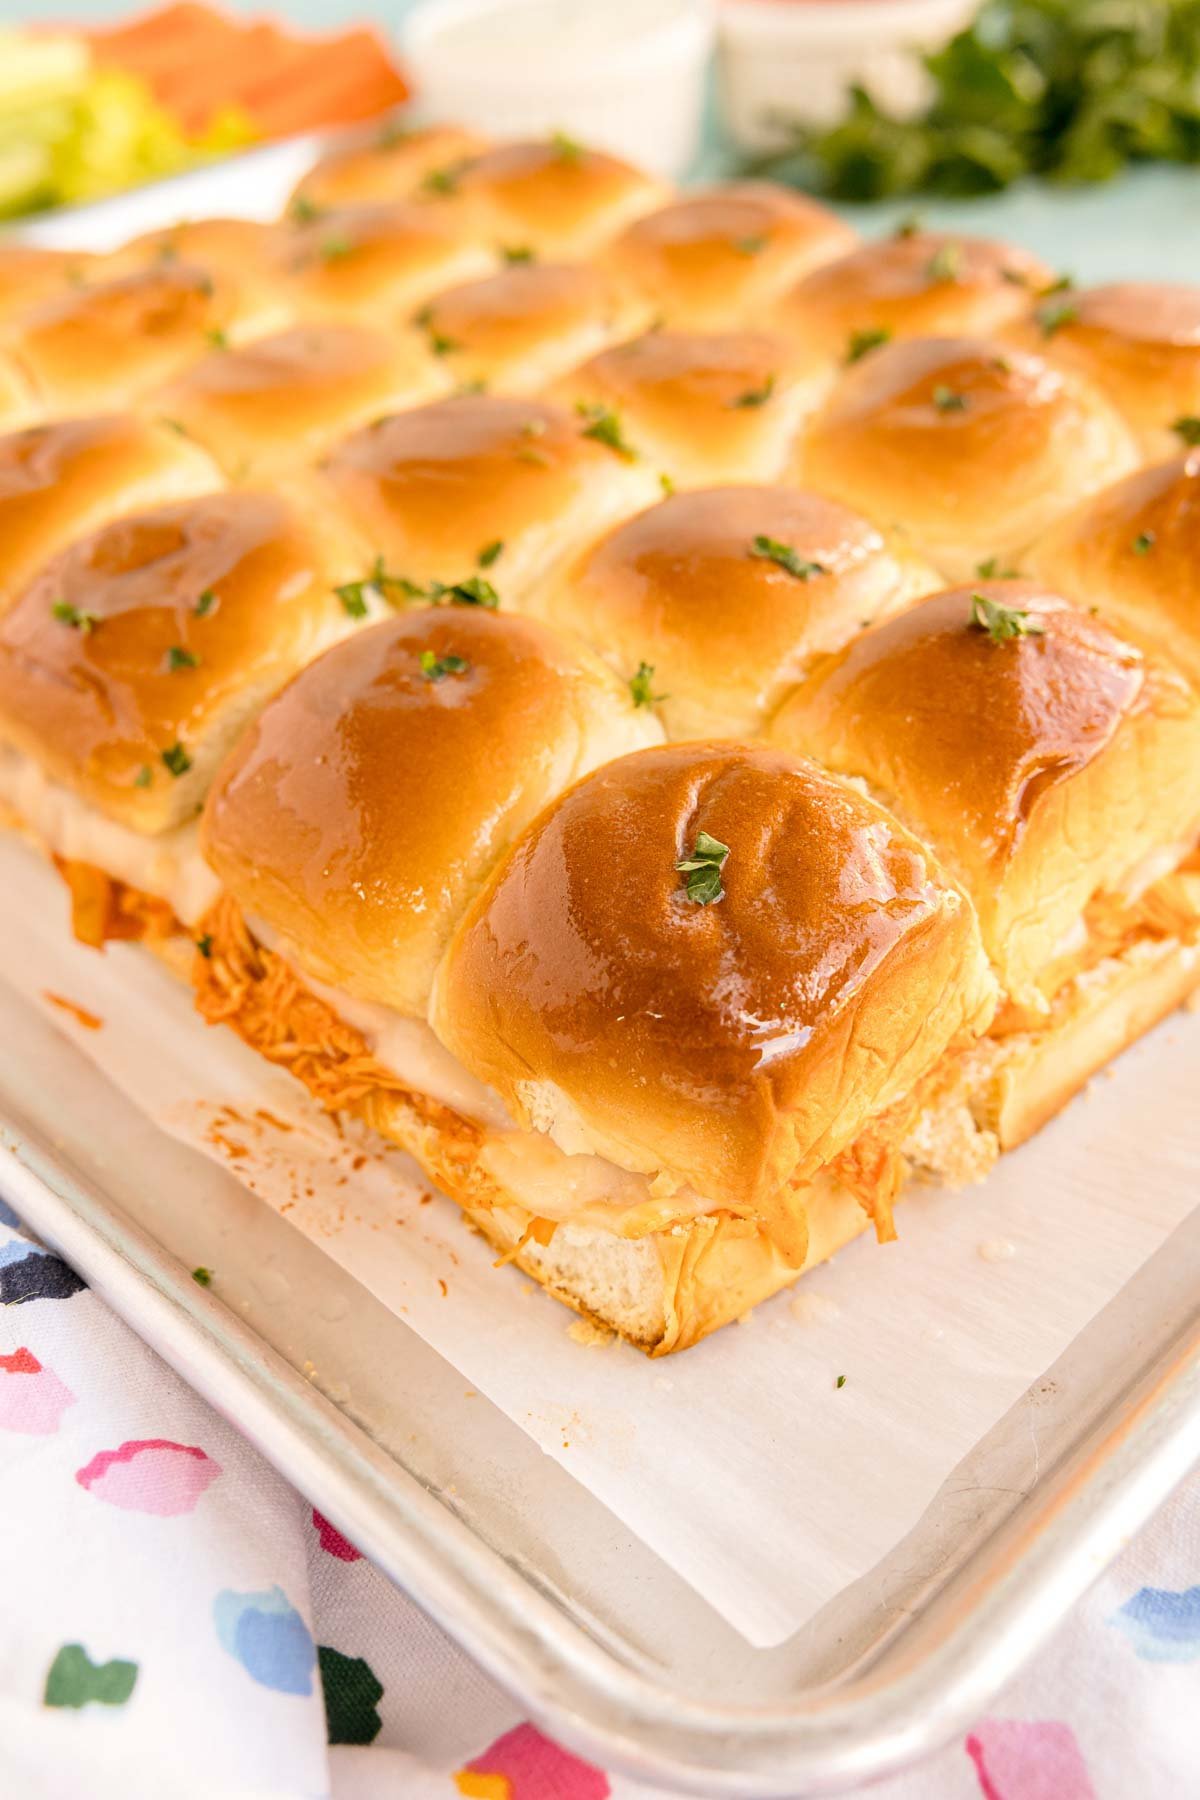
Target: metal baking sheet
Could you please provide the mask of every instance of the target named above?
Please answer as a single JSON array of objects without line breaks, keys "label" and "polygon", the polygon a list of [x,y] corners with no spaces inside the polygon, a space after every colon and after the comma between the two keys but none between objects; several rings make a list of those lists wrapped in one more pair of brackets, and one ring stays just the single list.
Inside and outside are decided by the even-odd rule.
[{"label": "metal baking sheet", "polygon": [[[163,1356],[243,1430],[281,1470],[559,1736],[604,1764],[699,1793],[739,1796],[831,1793],[905,1764],[964,1729],[1200,1455],[1200,1214],[1194,1214],[952,1475],[916,1529],[893,1553],[783,1646],[756,1651],[412,1331],[236,1180],[157,1130],[52,1026],[0,982],[0,1191]],[[278,206],[313,148],[290,145],[41,225],[42,241],[102,247],[134,232],[199,212],[268,213]],[[197,1287],[187,1272],[213,1255],[220,1244],[220,1297]]]}]

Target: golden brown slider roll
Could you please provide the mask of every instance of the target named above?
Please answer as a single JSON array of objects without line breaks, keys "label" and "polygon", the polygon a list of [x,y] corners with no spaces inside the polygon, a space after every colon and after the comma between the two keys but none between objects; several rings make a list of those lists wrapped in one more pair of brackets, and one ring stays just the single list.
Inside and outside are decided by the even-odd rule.
[{"label": "golden brown slider roll", "polygon": [[657,478],[647,464],[633,458],[604,431],[605,421],[575,416],[538,400],[467,394],[403,411],[358,431],[335,448],[313,479],[316,507],[340,509],[361,535],[367,567],[379,557],[394,594],[486,578],[505,604],[519,600],[531,582],[571,549],[618,517],[638,509],[658,492]]},{"label": "golden brown slider roll", "polygon": [[647,322],[647,308],[635,299],[623,298],[613,284],[594,268],[579,264],[555,264],[524,260],[479,280],[445,290],[426,303],[414,320],[424,335],[427,348],[449,377],[461,385],[524,392],[539,388],[616,338],[627,336]]},{"label": "golden brown slider roll", "polygon": [[[651,1350],[678,1349],[788,1282],[814,1257],[829,1254],[861,1226],[838,1183],[846,1176],[889,1236],[886,1188],[872,1183],[908,1119],[914,1091],[989,1017],[995,999],[972,912],[924,847],[881,808],[810,763],[766,748],[724,743],[655,748],[602,767],[542,814],[499,866],[458,927],[437,977],[430,1018],[439,1037],[470,1073],[500,1096],[522,1136],[482,1145],[471,1164],[437,1172],[495,1240],[523,1245],[517,1259],[560,1295]],[[550,1234],[523,1228],[506,1183],[539,1143],[549,1178],[541,1184]],[[553,1180],[555,1149],[575,1184]]]},{"label": "golden brown slider roll", "polygon": [[1200,415],[1200,287],[1142,282],[1126,282],[1055,293],[1043,299],[1030,318],[1016,329],[1017,341],[1042,350],[1049,360],[1083,374],[1110,399],[1132,429],[1146,458],[1165,458],[1179,448],[1172,428],[1176,421]]},{"label": "golden brown slider roll", "polygon": [[300,516],[275,495],[224,492],[127,515],[72,543],[39,572],[0,621],[0,794],[17,822],[67,865],[88,865],[73,890],[91,906],[80,934],[101,941],[115,882],[156,898],[186,921],[207,901],[213,887],[194,848],[194,821],[212,772],[249,717],[292,672],[357,625],[358,607],[348,610],[335,591],[354,563],[327,520]]},{"label": "golden brown slider roll", "polygon": [[0,612],[36,567],[73,538],[118,513],[200,494],[222,486],[218,469],[204,452],[167,428],[129,413],[64,420],[36,426],[0,437]]},{"label": "golden brown slider roll", "polygon": [[1089,493],[1129,471],[1138,460],[1126,427],[1102,395],[1043,359],[986,338],[930,338],[899,342],[874,350],[846,372],[806,434],[799,457],[801,478],[883,523],[902,520],[913,538],[950,579],[965,579],[982,561],[1015,559],[1057,518]]},{"label": "golden brown slider roll", "polygon": [[527,249],[548,258],[574,259],[589,256],[626,224],[667,197],[665,185],[612,155],[586,147],[561,133],[548,140],[506,143],[465,158],[456,157],[426,172],[421,185],[422,196],[446,214],[460,217],[478,240],[508,251]]},{"label": "golden brown slider roll", "polygon": [[549,578],[529,604],[548,619],[587,635],[629,679],[641,703],[655,706],[671,737],[754,736],[815,655],[838,648],[868,625],[941,585],[934,570],[854,512],[821,496],[789,488],[740,485],[678,493],[616,527]]},{"label": "golden brown slider roll", "polygon": [[802,420],[817,406],[829,383],[833,370],[777,336],[748,332],[708,335],[656,330],[601,352],[554,384],[550,393],[564,405],[611,417],[618,435],[677,485],[693,486],[723,480],[770,480],[784,473]]},{"label": "golden brown slider roll", "polygon": [[904,229],[889,238],[865,244],[834,261],[823,261],[781,299],[772,316],[775,327],[834,357],[853,358],[869,343],[916,336],[991,333],[1026,313],[1032,296],[1054,282],[1054,274],[1030,253],[999,241]]},{"label": "golden brown slider roll", "polygon": [[1135,473],[1101,491],[1056,525],[1028,554],[1029,571],[1042,581],[1095,610],[1121,634],[1184,670],[1195,684],[1200,684],[1200,452],[1193,453]]},{"label": "golden brown slider roll", "polygon": [[366,420],[445,392],[449,379],[410,336],[332,321],[300,325],[239,347],[213,348],[168,384],[145,398],[144,409],[203,445],[238,480],[256,477],[316,456],[334,440]]},{"label": "golden brown slider roll", "polygon": [[10,430],[35,418],[40,410],[32,385],[12,358],[0,353],[0,428]]},{"label": "golden brown slider roll", "polygon": [[238,293],[237,322],[238,336],[256,336],[287,323],[285,312],[273,282],[268,262],[275,236],[272,226],[253,220],[221,217],[190,219],[137,237],[101,260],[105,279],[183,264],[219,278]]},{"label": "golden brown slider roll", "polygon": [[409,197],[432,171],[451,169],[488,148],[486,138],[450,123],[406,128],[398,121],[389,120],[365,138],[360,138],[320,159],[298,184],[290,204],[294,216],[311,215],[313,209],[385,202]]},{"label": "golden brown slider roll", "polygon": [[[1200,922],[1200,882],[1186,870],[1200,832],[1200,703],[1177,672],[1146,658],[1098,619],[1032,583],[1010,580],[936,594],[868,632],[818,667],[781,710],[773,731],[779,743],[806,750],[841,774],[860,778],[933,846],[975,902],[983,939],[1008,1002],[997,1024],[1008,1045],[1006,1057],[980,1071],[991,1078],[1003,1064],[1004,1092],[990,1097],[1004,1143],[1026,1135],[1129,1037],[1130,968],[1158,982],[1167,964],[1170,1005],[1200,976],[1194,944]],[[1115,991],[1120,1022],[1114,1045],[1106,1006]]]},{"label": "golden brown slider roll", "polygon": [[104,260],[85,252],[55,250],[3,239],[0,243],[0,319],[7,319],[40,300],[61,296],[102,275]]},{"label": "golden brown slider roll", "polygon": [[211,345],[238,337],[238,295],[224,280],[188,264],[166,264],[38,302],[9,323],[6,345],[31,382],[44,409],[58,414],[96,410],[120,403],[165,380]]},{"label": "golden brown slider roll", "polygon": [[656,723],[635,708],[627,690],[583,644],[528,619],[455,604],[417,609],[362,632],[312,663],[262,713],[225,764],[209,799],[202,836],[210,862],[243,911],[291,950],[301,971],[354,996],[423,1020],[436,965],[458,920],[502,851],[560,789],[604,760],[660,738]]},{"label": "golden brown slider roll", "polygon": [[856,233],[827,208],[808,198],[767,182],[743,181],[685,195],[635,221],[605,250],[604,265],[645,299],[668,325],[697,330],[719,330],[741,322],[758,323],[764,307],[814,266],[848,252],[857,241]]},{"label": "golden brown slider roll", "polygon": [[426,297],[445,286],[487,273],[495,264],[490,250],[470,240],[457,217],[410,201],[385,205],[349,206],[294,218],[275,227],[271,260],[280,298],[291,317],[303,319],[357,319],[379,326],[399,324]]}]

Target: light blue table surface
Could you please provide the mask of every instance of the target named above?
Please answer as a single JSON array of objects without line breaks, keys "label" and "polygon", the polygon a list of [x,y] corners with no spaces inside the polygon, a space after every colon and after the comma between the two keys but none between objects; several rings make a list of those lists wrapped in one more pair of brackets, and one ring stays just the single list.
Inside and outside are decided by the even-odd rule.
[{"label": "light blue table surface", "polygon": [[[1116,277],[1200,280],[1200,168],[1144,167],[1104,186],[1067,190],[1032,183],[1004,194],[970,202],[902,204],[841,210],[865,231],[874,232],[915,211],[930,225],[1008,236],[1043,256],[1051,265],[1086,281]],[[383,0],[374,4],[349,0],[221,0],[230,11],[285,17],[301,27],[322,28],[371,20],[387,31],[395,30],[415,0]],[[7,23],[53,14],[96,21],[139,10],[151,0],[114,5],[112,0],[0,0],[0,19]],[[733,162],[713,123],[695,174],[706,176],[729,172]]]}]

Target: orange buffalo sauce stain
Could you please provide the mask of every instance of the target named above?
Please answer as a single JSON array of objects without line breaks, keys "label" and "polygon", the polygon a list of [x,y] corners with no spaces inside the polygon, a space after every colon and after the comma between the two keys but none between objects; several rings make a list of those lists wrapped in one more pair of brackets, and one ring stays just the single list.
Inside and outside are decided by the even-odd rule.
[{"label": "orange buffalo sauce stain", "polygon": [[97,1031],[103,1028],[104,1020],[71,1000],[48,990],[43,990],[43,999],[70,1015],[83,1028],[92,1031]]}]

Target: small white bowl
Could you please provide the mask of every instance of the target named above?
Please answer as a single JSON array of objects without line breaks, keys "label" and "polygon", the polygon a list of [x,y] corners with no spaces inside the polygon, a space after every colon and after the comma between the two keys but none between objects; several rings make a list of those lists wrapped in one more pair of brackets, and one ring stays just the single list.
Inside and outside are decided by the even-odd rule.
[{"label": "small white bowl", "polygon": [[916,111],[927,97],[928,81],[919,61],[922,52],[941,45],[977,12],[977,0],[829,0],[724,0],[719,12],[719,88],[725,129],[739,148],[754,152],[785,148],[790,138],[788,122],[820,126],[834,123],[845,113],[850,85],[860,83],[887,109],[901,114]]},{"label": "small white bowl", "polygon": [[695,156],[702,128],[706,68],[715,35],[712,0],[425,0],[402,25],[402,47],[413,74],[418,105],[430,119],[452,119],[494,136],[542,136],[561,129],[589,144],[623,156],[651,172],[672,177],[682,174]]}]

